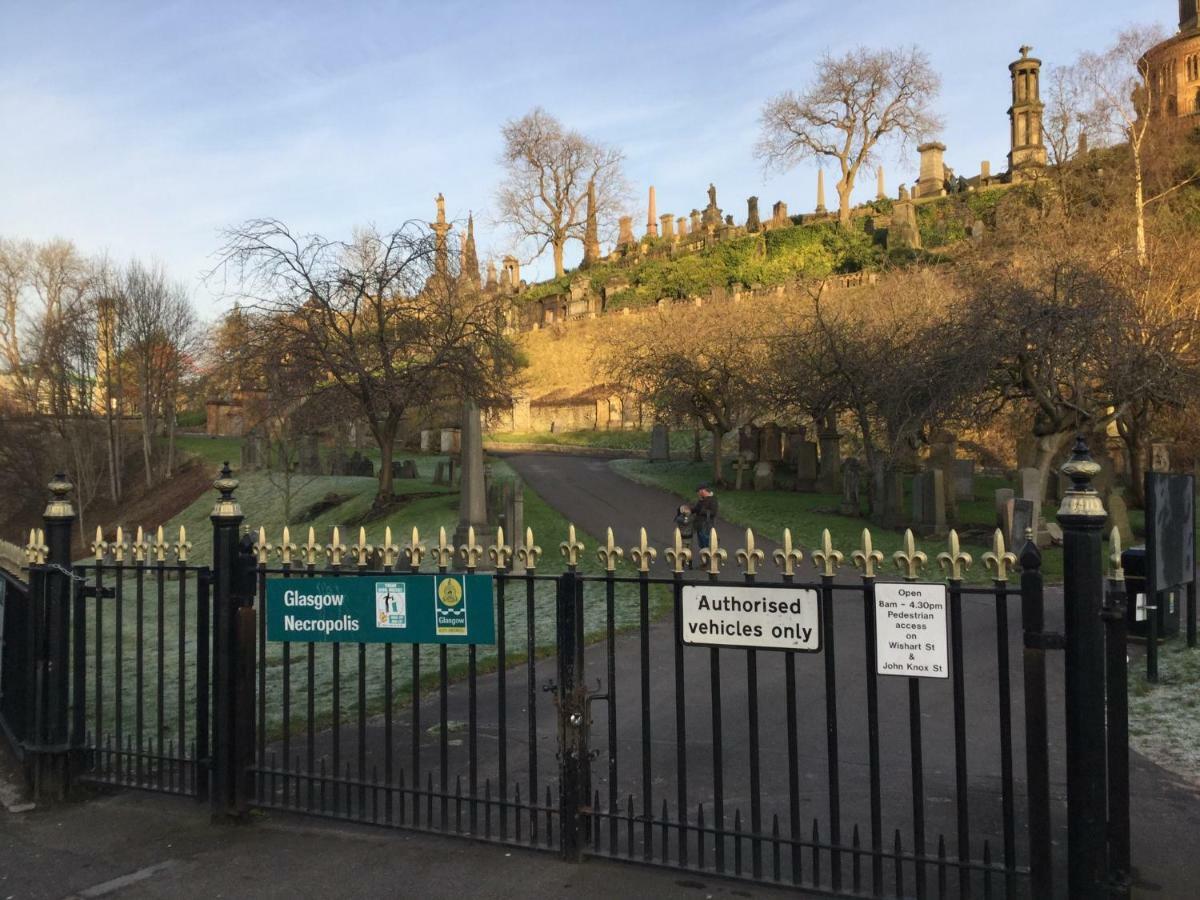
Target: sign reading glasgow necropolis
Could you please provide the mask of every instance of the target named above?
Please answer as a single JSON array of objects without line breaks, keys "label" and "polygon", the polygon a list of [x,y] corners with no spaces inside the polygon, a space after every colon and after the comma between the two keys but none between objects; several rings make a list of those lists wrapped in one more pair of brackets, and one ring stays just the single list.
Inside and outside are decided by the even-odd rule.
[{"label": "sign reading glasgow necropolis", "polygon": [[687,585],[681,589],[683,643],[692,644],[816,652],[820,650],[820,626],[818,597],[815,590],[786,587]]},{"label": "sign reading glasgow necropolis", "polygon": [[271,641],[316,642],[494,644],[495,634],[492,576],[483,574],[415,574],[370,577],[294,578],[268,579],[266,595],[267,635]]}]

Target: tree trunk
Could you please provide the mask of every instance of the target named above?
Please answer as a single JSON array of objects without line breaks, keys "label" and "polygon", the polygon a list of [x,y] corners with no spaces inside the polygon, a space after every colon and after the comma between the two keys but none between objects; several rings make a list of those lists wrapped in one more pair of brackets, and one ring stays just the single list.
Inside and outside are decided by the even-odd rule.
[{"label": "tree trunk", "polygon": [[561,277],[565,272],[563,259],[564,253],[564,241],[553,242],[553,255],[555,270],[555,277]]},{"label": "tree trunk", "polygon": [[143,398],[142,423],[142,442],[147,488],[151,488],[153,484],[152,455],[152,442],[151,435],[153,424],[149,411],[150,398],[144,393]]},{"label": "tree trunk", "polygon": [[106,422],[109,464],[109,477],[110,497],[114,504],[120,502],[120,493],[118,469],[119,465],[119,449],[116,433],[117,429],[113,407],[111,387],[106,392],[105,404],[106,408]]},{"label": "tree trunk", "polygon": [[1136,257],[1139,265],[1145,266],[1147,262],[1147,255],[1145,225],[1145,211],[1143,177],[1140,154],[1131,141],[1131,147],[1133,156],[1135,183],[1135,231]]},{"label": "tree trunk", "polygon": [[701,429],[697,427],[693,429],[693,452],[692,456],[693,462],[697,463],[702,462],[701,433]]},{"label": "tree trunk", "polygon": [[1145,503],[1144,478],[1146,469],[1144,431],[1136,415],[1118,420],[1118,429],[1125,445],[1129,461],[1130,497],[1129,507],[1143,508]]},{"label": "tree trunk", "polygon": [[851,220],[851,195],[854,184],[841,180],[835,184],[839,199],[839,224],[843,227],[849,227]]},{"label": "tree trunk", "polygon": [[723,477],[722,443],[723,433],[719,428],[710,430],[712,440],[713,454],[713,478],[714,486],[719,486],[724,484]]},{"label": "tree trunk", "polygon": [[393,461],[392,456],[397,426],[392,423],[387,423],[375,431],[381,454],[378,497],[389,498],[393,495]]},{"label": "tree trunk", "polygon": [[1038,453],[1036,466],[1040,476],[1039,514],[1042,506],[1046,501],[1046,492],[1053,462],[1066,444],[1076,432],[1076,428],[1049,435],[1044,435],[1038,439]]}]

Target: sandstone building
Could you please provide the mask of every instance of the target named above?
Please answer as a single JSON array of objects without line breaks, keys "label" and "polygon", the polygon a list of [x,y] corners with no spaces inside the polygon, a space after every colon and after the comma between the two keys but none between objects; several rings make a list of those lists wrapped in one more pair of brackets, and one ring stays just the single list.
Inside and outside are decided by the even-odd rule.
[{"label": "sandstone building", "polygon": [[1183,120],[1181,124],[1200,125],[1200,0],[1179,0],[1179,32],[1150,49],[1140,61],[1150,90],[1150,116],[1173,120]]}]

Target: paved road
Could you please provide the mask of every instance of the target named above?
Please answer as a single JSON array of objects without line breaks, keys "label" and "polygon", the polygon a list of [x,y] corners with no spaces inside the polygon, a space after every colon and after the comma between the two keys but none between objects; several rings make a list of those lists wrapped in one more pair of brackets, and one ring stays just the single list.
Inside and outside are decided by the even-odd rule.
[{"label": "paved road", "polygon": [[[625,548],[636,542],[638,525],[645,524],[656,546],[665,547],[672,534],[671,515],[680,500],[672,494],[628,481],[615,474],[604,460],[544,455],[516,455],[508,461],[553,507],[588,533],[599,536],[610,525]],[[999,685],[996,603],[992,597],[965,597],[963,622],[969,800],[976,852],[987,837],[994,857],[1000,854]],[[1149,761],[1134,755],[1132,766],[1134,857],[1142,895],[1166,897],[1189,897],[1200,874],[1200,797]],[[866,823],[866,735],[863,619],[857,603],[839,599],[835,633],[842,823]],[[925,811],[929,834],[944,833],[953,848],[955,781],[952,696],[947,682],[923,682],[921,704]],[[885,836],[897,827],[906,838],[911,832],[912,791],[905,679],[880,678],[880,723],[883,752]],[[805,814],[828,822],[824,671],[820,656],[798,657],[799,698],[802,754],[807,769],[804,785]],[[745,655],[740,651],[722,652],[721,684],[727,725],[723,737],[727,805],[745,810],[748,799],[743,771],[749,752],[749,728],[739,721],[747,704]],[[784,701],[782,667],[776,653],[757,654],[761,745],[766,795],[781,788],[782,780],[769,775],[786,767],[781,712]],[[1052,800],[1059,863],[1065,843],[1065,780],[1061,654],[1050,654],[1048,671]],[[654,627],[650,650],[652,730],[674,744],[674,703],[670,628],[665,624]],[[1012,676],[1013,740],[1017,819],[1024,817],[1024,743],[1019,600],[1009,600],[1007,655]],[[626,759],[638,747],[637,654],[631,638],[618,641],[618,743]],[[711,750],[692,728],[698,718],[703,729],[710,719],[706,651],[688,650],[688,746]],[[1047,628],[1062,628],[1061,592],[1047,591]],[[731,554],[744,530],[721,522],[718,527]],[[671,768],[671,747],[664,745],[651,761],[655,772]],[[690,772],[695,785],[711,780],[713,769],[702,762]],[[755,538],[769,558],[775,544],[764,534]]]}]

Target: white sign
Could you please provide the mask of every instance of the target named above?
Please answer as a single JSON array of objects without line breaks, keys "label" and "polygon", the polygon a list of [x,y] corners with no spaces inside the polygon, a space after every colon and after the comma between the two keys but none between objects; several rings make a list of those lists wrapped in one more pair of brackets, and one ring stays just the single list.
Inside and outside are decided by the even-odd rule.
[{"label": "white sign", "polygon": [[944,584],[877,583],[875,589],[877,674],[937,678],[948,678],[947,649],[947,590]]},{"label": "white sign", "polygon": [[819,605],[817,591],[779,586],[763,587],[751,585],[731,587],[706,585],[685,585],[682,589],[682,635],[684,643],[691,644],[793,650],[815,652],[821,650]]}]

